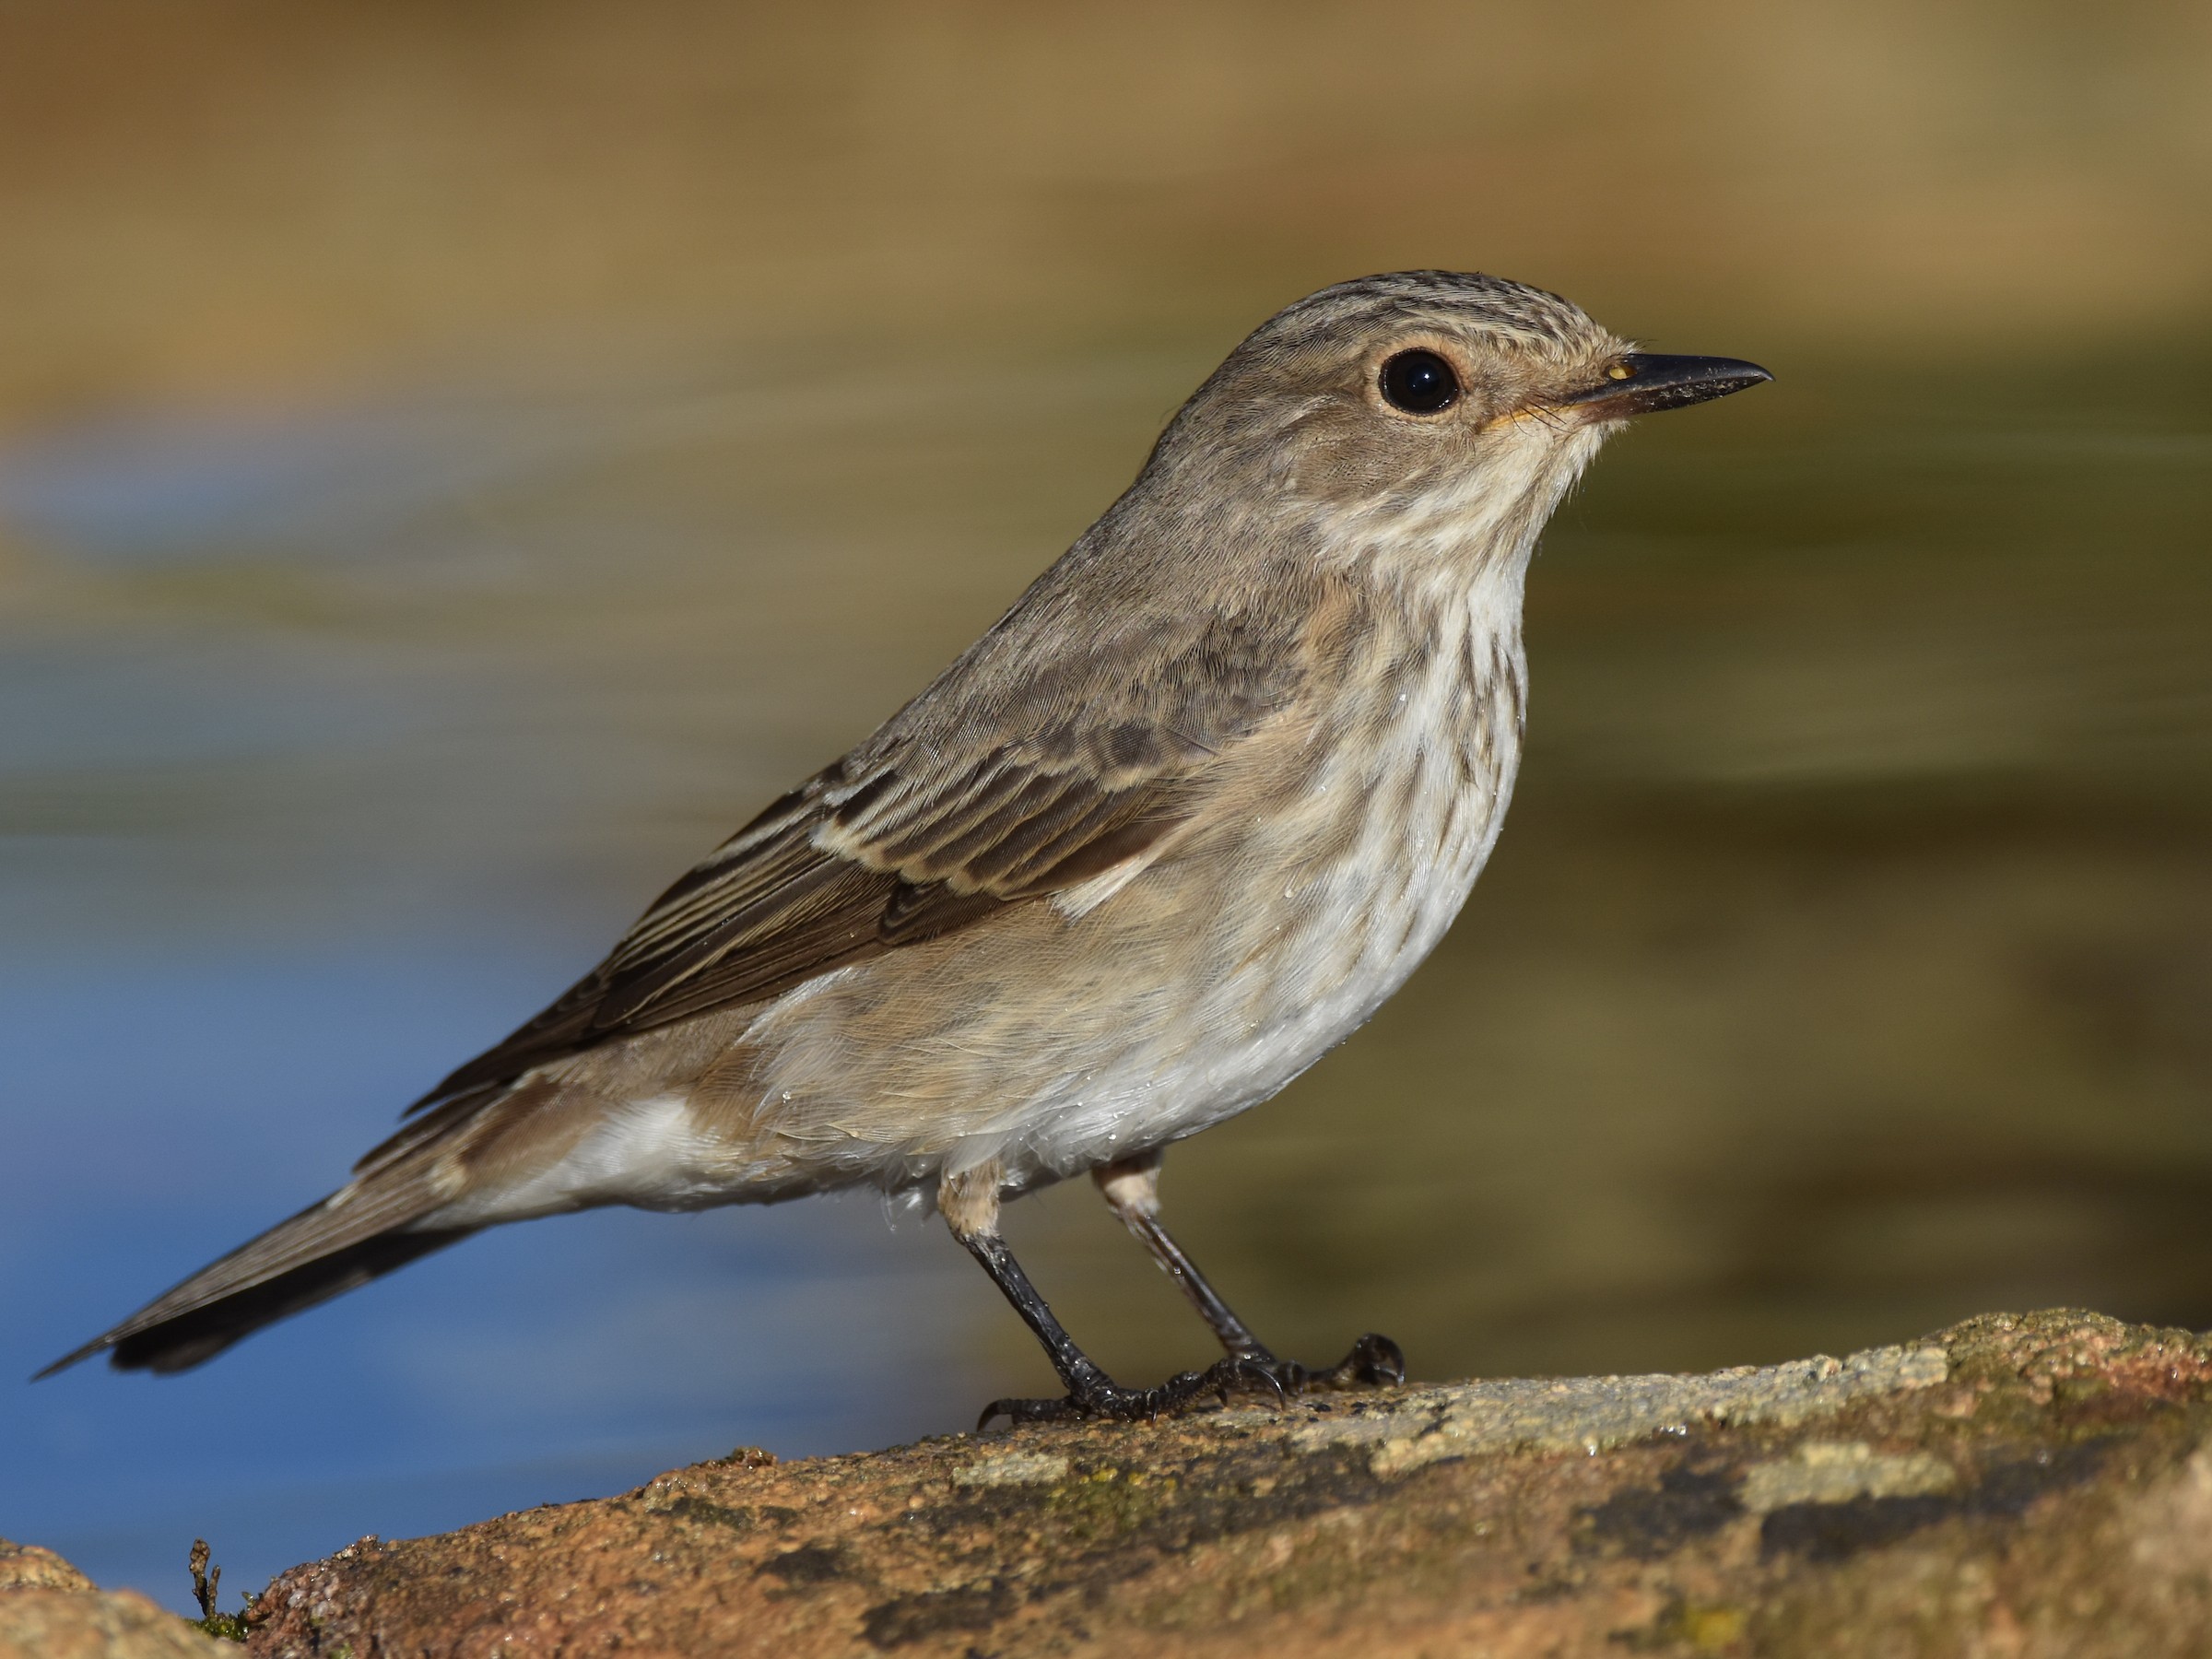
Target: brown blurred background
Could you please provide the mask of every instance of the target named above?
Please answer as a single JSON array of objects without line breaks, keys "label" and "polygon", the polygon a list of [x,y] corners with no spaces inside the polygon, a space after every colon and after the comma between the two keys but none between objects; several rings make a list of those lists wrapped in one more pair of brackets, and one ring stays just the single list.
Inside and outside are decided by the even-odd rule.
[{"label": "brown blurred background", "polygon": [[2212,18],[2191,4],[1685,4],[744,6],[742,5],[10,6],[0,67],[0,194],[8,305],[0,324],[0,406],[15,427],[122,399],[301,394],[495,363],[745,347],[824,335],[865,352],[962,346],[997,357],[1173,337],[1206,350],[1292,293],[1348,272],[1426,263],[1526,271],[1647,332],[1720,325],[1792,348],[2015,361],[2048,347],[2149,344],[2198,328],[2212,279],[2212,104],[2203,95]]},{"label": "brown blurred background", "polygon": [[[1459,928],[1376,1024],[1277,1100],[1171,1159],[1170,1214],[1249,1318],[1316,1360],[1371,1325],[1400,1337],[1422,1374],[1718,1365],[1893,1339],[1986,1307],[2080,1301],[2136,1317],[2212,1324],[2212,11],[2182,3],[1370,5],[751,7],[649,4],[6,6],[0,46],[0,907],[18,996],[18,1236],[44,1287],[15,1322],[58,1352],[202,1258],[319,1193],[404,1098],[563,984],[673,872],[915,689],[1112,498],[1178,399],[1257,320],[1324,281],[1408,265],[1484,268],[1558,289],[1657,347],[1756,358],[1778,383],[1620,440],[1558,523],[1531,582],[1532,750],[1504,843]],[[57,1490],[177,1399],[239,1420],[341,1374],[415,1402],[392,1421],[346,1410],[355,1463],[495,1456],[454,1376],[565,1400],[507,1412],[497,1457],[606,1439],[660,1410],[654,1456],[748,1433],[785,1448],[958,1425],[967,1401],[1049,1381],[989,1288],[933,1233],[854,1245],[820,1297],[774,1299],[873,1220],[850,1204],[816,1220],[563,1221],[440,1261],[261,1342],[178,1390],[41,1395],[22,1489]],[[1203,1335],[1085,1189],[1019,1206],[1013,1235],[1079,1335],[1135,1375],[1204,1359]],[[754,1427],[761,1346],[862,1379],[799,1428]],[[359,1498],[269,1544],[278,1564],[364,1530]],[[695,1294],[647,1329],[609,1312],[684,1273]],[[212,1469],[183,1458],[148,1505],[210,1489]],[[351,1475],[301,1453],[286,1477],[335,1492]],[[697,1240],[775,1270],[719,1277]],[[688,1367],[694,1394],[639,1404]]]}]

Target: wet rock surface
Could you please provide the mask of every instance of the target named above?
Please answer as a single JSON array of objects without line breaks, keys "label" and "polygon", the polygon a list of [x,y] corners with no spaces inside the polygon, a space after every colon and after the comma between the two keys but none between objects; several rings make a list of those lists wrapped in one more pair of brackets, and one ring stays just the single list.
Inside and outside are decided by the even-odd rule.
[{"label": "wet rock surface", "polygon": [[671,1473],[623,1496],[509,1515],[441,1537],[359,1544],[280,1576],[262,1599],[249,1646],[258,1655],[571,1653],[999,1655],[1084,1653],[1232,1654],[1906,1653],[2202,1654],[2212,1625],[2212,1347],[2196,1335],[2057,1312],[1980,1318],[1901,1347],[1700,1376],[1488,1382],[1321,1397],[1280,1410],[1226,1409],[1147,1425],[1048,1427],[785,1465],[751,1451]]}]

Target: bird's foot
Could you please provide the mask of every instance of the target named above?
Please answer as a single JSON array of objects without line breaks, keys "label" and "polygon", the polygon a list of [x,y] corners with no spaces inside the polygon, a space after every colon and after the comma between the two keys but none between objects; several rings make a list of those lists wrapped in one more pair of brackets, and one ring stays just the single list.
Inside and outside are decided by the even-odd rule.
[{"label": "bird's foot", "polygon": [[1036,1423],[1100,1419],[1130,1420],[1153,1419],[1182,1409],[1211,1394],[1225,1406],[1235,1391],[1270,1394],[1278,1405],[1286,1396],[1286,1388],[1267,1364],[1248,1358],[1231,1357],[1201,1371],[1185,1371],[1150,1389],[1126,1389],[1101,1377],[1059,1399],[1005,1398],[992,1402],[978,1418],[978,1433],[996,1418],[1006,1417],[1010,1426]]},{"label": "bird's foot", "polygon": [[1259,1366],[1285,1394],[1293,1396],[1313,1391],[1335,1392],[1365,1387],[1394,1386],[1405,1382],[1406,1373],[1404,1355],[1396,1343],[1388,1337],[1371,1332],[1359,1337],[1347,1356],[1331,1368],[1314,1370],[1293,1360],[1284,1360],[1264,1351],[1244,1357],[1248,1363]]}]

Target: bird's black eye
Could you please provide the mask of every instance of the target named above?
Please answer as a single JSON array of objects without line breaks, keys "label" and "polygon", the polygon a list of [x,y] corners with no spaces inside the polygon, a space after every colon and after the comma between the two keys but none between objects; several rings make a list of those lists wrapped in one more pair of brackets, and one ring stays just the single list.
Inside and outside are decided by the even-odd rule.
[{"label": "bird's black eye", "polygon": [[1396,409],[1421,416],[1439,414],[1458,400],[1461,385],[1451,365],[1436,352],[1416,348],[1398,353],[1382,363],[1378,383],[1383,398]]}]

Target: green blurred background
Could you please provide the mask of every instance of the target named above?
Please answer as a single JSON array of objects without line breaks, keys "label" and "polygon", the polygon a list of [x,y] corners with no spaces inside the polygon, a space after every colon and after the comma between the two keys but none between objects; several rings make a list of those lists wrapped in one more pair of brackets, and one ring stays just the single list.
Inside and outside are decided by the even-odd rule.
[{"label": "green blurred background", "polygon": [[[1559,290],[1655,347],[1754,358],[1778,382],[1618,440],[1549,534],[1530,587],[1531,742],[1512,822],[1460,926],[1375,1024],[1275,1101],[1171,1158],[1169,1217],[1238,1306],[1283,1348],[1324,1360],[1367,1327],[1396,1335],[1422,1375],[1714,1366],[1895,1339],[1986,1308],[2079,1301],[2136,1318],[2212,1324],[2212,12],[2194,4],[1611,3],[746,6],[742,5],[11,6],[0,19],[0,977],[9,994],[11,1323],[25,1371],[331,1182],[405,1099],[561,987],[676,870],[918,688],[1113,497],[1177,401],[1259,319],[1325,281],[1410,265],[1486,269]],[[169,1533],[105,1531],[86,1489],[182,1528],[228,1493],[238,1582],[357,1536],[594,1488],[751,1437],[794,1451],[961,1425],[973,1402],[1051,1379],[990,1288],[934,1231],[890,1238],[851,1203],[797,1220],[562,1220],[427,1264],[175,1384],[72,1377],[27,1396],[0,1526],[153,1582]],[[1204,1334],[1084,1186],[1017,1206],[1010,1233],[1078,1336],[1135,1377],[1205,1359]],[[757,1334],[806,1407],[763,1418]],[[644,1335],[627,1312],[678,1277],[692,1288]],[[201,1454],[148,1450],[190,1419],[214,1428]]]}]

